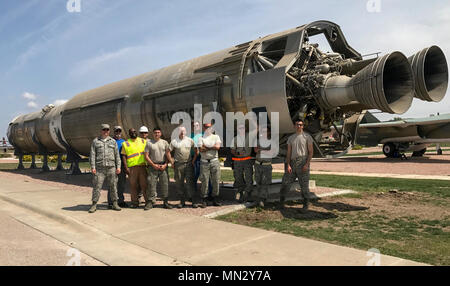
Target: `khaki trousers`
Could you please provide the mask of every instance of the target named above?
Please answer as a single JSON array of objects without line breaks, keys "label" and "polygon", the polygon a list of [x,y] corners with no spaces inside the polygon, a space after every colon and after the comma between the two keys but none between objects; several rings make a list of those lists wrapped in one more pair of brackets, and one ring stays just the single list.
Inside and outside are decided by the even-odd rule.
[{"label": "khaki trousers", "polygon": [[[142,165],[138,166],[134,166],[128,169],[130,173],[129,176],[131,200],[132,204],[138,204],[138,183],[140,188],[140,189],[144,195],[146,193],[147,185],[147,177],[146,166]],[[146,198],[146,196],[143,197]],[[147,198],[146,201],[147,203]]]}]

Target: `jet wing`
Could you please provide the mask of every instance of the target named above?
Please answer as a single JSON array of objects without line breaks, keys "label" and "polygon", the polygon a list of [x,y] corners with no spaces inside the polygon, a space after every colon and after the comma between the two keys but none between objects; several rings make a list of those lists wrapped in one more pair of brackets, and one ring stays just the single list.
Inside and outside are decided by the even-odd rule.
[{"label": "jet wing", "polygon": [[413,119],[403,119],[398,121],[384,122],[368,123],[360,124],[358,128],[381,128],[388,127],[405,128],[411,126],[416,126],[437,125],[450,123],[450,114],[446,114],[440,115],[430,117]]}]

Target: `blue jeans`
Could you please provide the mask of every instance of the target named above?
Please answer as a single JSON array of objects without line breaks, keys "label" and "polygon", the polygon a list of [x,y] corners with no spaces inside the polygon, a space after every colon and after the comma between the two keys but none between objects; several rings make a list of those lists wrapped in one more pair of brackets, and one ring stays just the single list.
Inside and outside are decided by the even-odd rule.
[{"label": "blue jeans", "polygon": [[[197,185],[198,179],[200,175],[200,165],[201,161],[200,160],[200,156],[198,156],[195,162],[194,167],[194,180],[193,182],[194,186],[194,191],[197,192]],[[212,186],[211,181],[209,178],[208,189],[208,196],[211,196],[212,192]]]}]

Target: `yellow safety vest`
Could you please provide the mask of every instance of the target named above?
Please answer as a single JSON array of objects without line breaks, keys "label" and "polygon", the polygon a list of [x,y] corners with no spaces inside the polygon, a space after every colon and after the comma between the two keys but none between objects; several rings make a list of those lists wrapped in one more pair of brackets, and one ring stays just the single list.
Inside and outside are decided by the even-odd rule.
[{"label": "yellow safety vest", "polygon": [[145,160],[144,153],[146,144],[145,140],[141,138],[137,138],[134,142],[130,139],[129,139],[123,143],[123,147],[125,151],[127,159],[127,166],[130,167],[141,165],[145,165]]}]

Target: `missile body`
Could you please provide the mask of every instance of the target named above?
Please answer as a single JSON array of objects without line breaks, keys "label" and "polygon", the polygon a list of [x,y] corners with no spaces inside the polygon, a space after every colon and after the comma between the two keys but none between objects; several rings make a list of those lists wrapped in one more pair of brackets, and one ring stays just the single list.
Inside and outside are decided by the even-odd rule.
[{"label": "missile body", "polygon": [[[68,153],[74,155],[89,155],[91,142],[99,133],[99,124],[122,125],[124,137],[128,128],[145,125],[151,128],[157,126],[162,127],[163,135],[168,139],[176,125],[171,123],[172,114],[184,110],[194,119],[194,104],[202,104],[202,114],[215,110],[225,116],[225,112],[268,112],[269,120],[273,111],[279,114],[279,137],[282,156],[284,151],[283,147],[289,135],[294,132],[292,119],[303,118],[306,123],[306,129],[314,138],[315,156],[334,156],[350,148],[354,140],[357,126],[364,110],[375,109],[390,113],[403,113],[409,109],[414,95],[433,94],[425,100],[441,100],[447,88],[448,72],[445,58],[438,47],[409,60],[401,52],[394,52],[372,60],[363,60],[360,54],[349,46],[339,26],[329,21],[318,21],[275,34],[270,35],[226,49],[154,71],[116,82],[78,94],[61,106],[45,106],[42,111],[16,117],[9,125],[8,138],[18,154],[53,154]],[[337,122],[343,122],[343,127],[336,141],[323,140],[323,135]],[[323,36],[328,42],[333,52],[323,52],[313,40],[313,36]],[[425,72],[419,68],[421,62],[427,63]],[[429,85],[416,85],[417,78]],[[433,76],[433,80],[426,80],[426,76]],[[433,58],[427,61],[427,55]],[[412,64],[418,72],[413,71]]]}]

